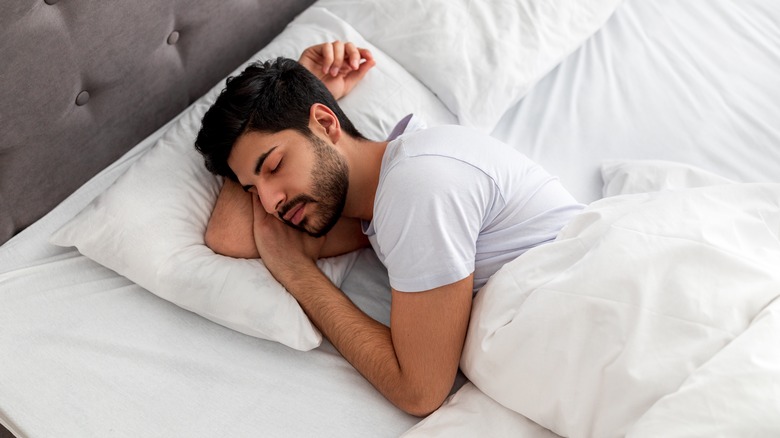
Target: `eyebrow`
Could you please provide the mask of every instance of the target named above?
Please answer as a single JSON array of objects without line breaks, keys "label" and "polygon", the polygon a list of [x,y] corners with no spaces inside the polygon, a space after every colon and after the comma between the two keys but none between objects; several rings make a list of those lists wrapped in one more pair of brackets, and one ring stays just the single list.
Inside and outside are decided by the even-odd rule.
[{"label": "eyebrow", "polygon": [[[254,169],[254,174],[257,175],[260,173],[263,164],[267,158],[278,146],[275,146],[259,156]],[[254,186],[250,185],[243,185],[242,187],[244,191],[248,191]]]}]

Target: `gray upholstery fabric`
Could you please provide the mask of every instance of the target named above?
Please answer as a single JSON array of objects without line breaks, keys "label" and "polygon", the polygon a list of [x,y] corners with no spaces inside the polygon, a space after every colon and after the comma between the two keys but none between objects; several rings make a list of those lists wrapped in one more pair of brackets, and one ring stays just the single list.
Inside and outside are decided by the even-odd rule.
[{"label": "gray upholstery fabric", "polygon": [[95,174],[182,110],[268,42],[314,0],[194,0],[188,1],[142,0],[125,1],[113,0],[0,0],[0,106],[0,244],[42,216]]}]

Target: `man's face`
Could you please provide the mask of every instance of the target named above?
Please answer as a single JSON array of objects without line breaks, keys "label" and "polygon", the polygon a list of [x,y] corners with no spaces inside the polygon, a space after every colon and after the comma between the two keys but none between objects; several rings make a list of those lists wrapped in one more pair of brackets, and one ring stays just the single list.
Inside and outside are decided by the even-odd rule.
[{"label": "man's face", "polygon": [[335,148],[316,136],[307,137],[293,130],[286,130],[276,133],[247,132],[238,138],[228,158],[228,164],[245,190],[258,194],[264,209],[287,224],[316,237],[326,234],[335,224],[341,215],[345,204],[348,186],[348,169],[346,161]]}]

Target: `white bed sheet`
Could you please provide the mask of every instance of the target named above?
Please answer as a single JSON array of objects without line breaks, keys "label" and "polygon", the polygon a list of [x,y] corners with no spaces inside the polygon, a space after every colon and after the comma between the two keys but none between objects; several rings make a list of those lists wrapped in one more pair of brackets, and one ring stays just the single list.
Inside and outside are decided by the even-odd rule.
[{"label": "white bed sheet", "polygon": [[[112,182],[152,140],[147,140],[73,195],[52,213],[0,247],[0,421],[19,437],[58,436],[398,436],[419,421],[391,406],[328,344],[306,354],[226,329],[170,304],[71,250],[48,245],[47,237]],[[738,181],[777,181],[780,174],[780,83],[775,77],[780,68],[780,3],[769,0],[718,1],[627,0],[603,29],[534,88],[530,94],[506,114],[493,134],[523,151],[557,175],[583,203],[601,197],[600,161],[618,158],[653,158],[691,163]],[[356,302],[380,321],[388,321],[389,302],[385,294],[359,295],[356,290],[388,290],[384,270],[371,253],[365,250],[343,286]]]}]

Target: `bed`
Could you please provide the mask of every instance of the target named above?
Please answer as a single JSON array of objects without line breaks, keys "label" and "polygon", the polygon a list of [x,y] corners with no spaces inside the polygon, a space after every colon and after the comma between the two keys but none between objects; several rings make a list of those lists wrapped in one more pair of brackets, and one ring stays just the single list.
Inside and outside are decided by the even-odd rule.
[{"label": "bed", "polygon": [[[4,139],[0,152],[0,364],[0,433],[17,437],[166,436],[524,436],[774,436],[780,434],[780,112],[780,4],[770,0],[478,1],[350,0],[170,3],[148,2],[3,4],[0,122]],[[389,403],[341,357],[259,262],[215,256],[201,240],[222,180],[208,174],[191,145],[200,119],[229,76],[253,61],[276,56],[296,57],[305,46],[332,39],[355,41],[373,51],[378,65],[341,104],[363,134],[381,139],[401,117],[414,112],[430,125],[457,123],[483,130],[520,150],[555,175],[587,207],[554,242],[534,249],[503,268],[476,296],[460,373],[449,397],[438,411],[423,419],[406,414]],[[368,314],[387,325],[390,306],[386,273],[371,250],[320,261],[321,268]]]}]

